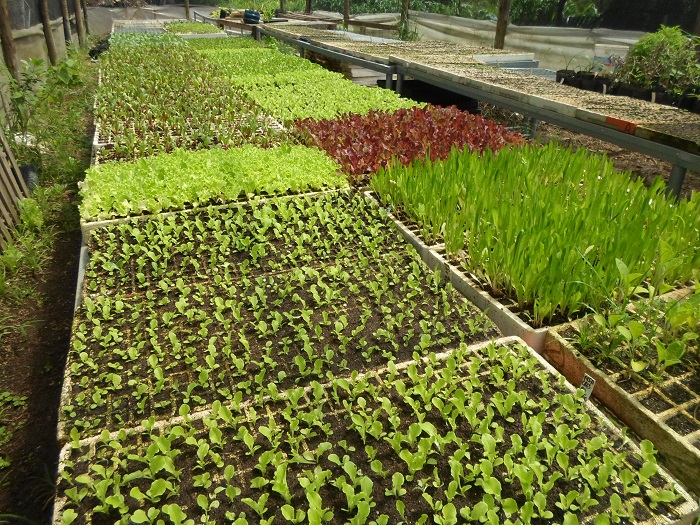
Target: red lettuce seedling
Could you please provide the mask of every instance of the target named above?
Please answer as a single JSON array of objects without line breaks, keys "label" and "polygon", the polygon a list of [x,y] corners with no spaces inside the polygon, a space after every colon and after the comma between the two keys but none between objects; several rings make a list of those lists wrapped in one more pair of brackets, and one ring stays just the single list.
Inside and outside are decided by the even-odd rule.
[{"label": "red lettuce seedling", "polygon": [[371,111],[365,115],[349,114],[330,120],[301,119],[295,122],[295,129],[304,143],[323,149],[340,164],[356,183],[363,182],[366,175],[376,172],[379,168],[388,166],[393,159],[405,165],[428,156],[433,160],[446,158],[453,148],[482,152],[488,149],[496,151],[509,144],[523,144],[527,141],[521,134],[507,130],[504,126],[475,115],[459,110],[456,106],[442,107],[428,105],[423,108],[401,109],[393,112]]}]

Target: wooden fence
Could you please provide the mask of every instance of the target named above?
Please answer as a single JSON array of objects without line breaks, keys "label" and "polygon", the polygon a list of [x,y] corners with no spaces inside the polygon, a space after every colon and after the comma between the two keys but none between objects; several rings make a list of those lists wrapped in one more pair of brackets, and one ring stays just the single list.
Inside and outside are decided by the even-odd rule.
[{"label": "wooden fence", "polygon": [[15,227],[19,220],[18,201],[28,196],[28,190],[5,136],[0,128],[0,250],[4,250],[7,244],[12,238]]}]

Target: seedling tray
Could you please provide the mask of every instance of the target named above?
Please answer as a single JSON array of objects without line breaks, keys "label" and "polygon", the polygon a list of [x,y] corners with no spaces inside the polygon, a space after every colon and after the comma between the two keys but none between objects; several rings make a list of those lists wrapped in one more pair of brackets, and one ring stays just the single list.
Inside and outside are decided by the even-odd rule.
[{"label": "seedling tray", "polygon": [[492,322],[424,267],[412,249],[402,241],[377,207],[362,196],[346,192],[331,192],[301,197],[266,199],[225,208],[211,208],[114,223],[92,231],[89,247],[90,255],[82,288],[83,303],[76,314],[72,344],[63,391],[59,438],[65,441],[72,430],[130,427],[151,416],[157,419],[172,417],[181,405],[207,406],[217,399],[228,399],[265,390],[272,384],[285,388],[351,369],[363,371],[391,359],[400,359],[499,336]]},{"label": "seedling tray", "polygon": [[[615,382],[620,378],[620,373],[608,374],[601,370],[566,341],[562,335],[568,327],[561,327],[548,333],[542,355],[573,384],[581,384],[586,373],[596,380],[593,395],[604,405],[624,424],[642,438],[651,440],[658,449],[670,471],[693,493],[700,494],[700,423],[698,417],[700,413],[700,386],[691,372],[682,373],[657,385],[651,398],[651,385],[638,378],[633,380],[639,384],[637,391],[629,394]],[[659,413],[655,413],[644,405],[652,403],[662,408]]]},{"label": "seedling tray", "polygon": [[[655,462],[649,442],[635,446],[542,360],[514,337],[396,363],[384,368],[281,391],[272,396],[251,396],[240,402],[218,402],[202,412],[184,412],[168,421],[145,421],[141,426],[85,437],[75,434],[61,452],[60,478],[54,522],[99,523],[125,518],[138,522],[168,517],[179,524],[187,520],[244,523],[269,523],[276,520],[340,523],[373,519],[380,523],[420,523],[432,518],[457,523],[460,518],[500,520],[532,515],[533,523],[590,523],[601,514],[636,523],[671,523],[697,507]],[[562,501],[566,498],[586,510],[574,510]],[[621,478],[607,469],[614,463],[616,472],[627,472]],[[637,482],[644,488],[636,495]]]},{"label": "seedling tray", "polygon": [[[516,336],[522,339],[532,348],[538,352],[542,350],[548,328],[534,328],[511,311],[504,305],[485,291],[472,279],[466,275],[444,258],[442,245],[427,245],[422,238],[418,230],[406,224],[390,212],[389,216],[405,240],[413,246],[427,266],[444,278],[469,301],[483,311],[505,336]],[[374,199],[373,193],[367,191],[366,195]]]}]

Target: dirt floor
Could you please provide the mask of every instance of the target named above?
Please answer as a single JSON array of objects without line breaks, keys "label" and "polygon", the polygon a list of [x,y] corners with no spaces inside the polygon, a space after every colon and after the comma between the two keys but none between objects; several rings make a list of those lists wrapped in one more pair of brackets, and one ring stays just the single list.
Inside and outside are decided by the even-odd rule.
[{"label": "dirt floor", "polygon": [[[0,523],[51,524],[52,502],[59,446],[56,440],[57,417],[63,374],[71,330],[80,238],[75,227],[71,232],[61,234],[56,238],[55,249],[42,274],[27,277],[35,291],[22,309],[12,312],[12,325],[23,328],[2,332],[0,326],[0,353],[4,366],[0,368],[0,390],[7,390],[27,398],[24,405],[0,415],[14,432],[13,440],[1,450],[11,462],[11,467],[0,470]],[[667,177],[671,167],[667,163],[541,122],[538,128],[538,139],[544,142],[555,140],[564,145],[607,153],[619,169],[632,171],[634,176],[651,182],[659,173]],[[683,191],[684,197],[700,190],[700,174],[688,173]]]},{"label": "dirt floor", "polygon": [[12,440],[1,451],[11,461],[10,467],[0,472],[0,523],[50,523],[59,448],[56,439],[59,401],[67,352],[70,338],[76,284],[80,234],[76,229],[71,233],[63,233],[56,236],[55,246],[43,273],[26,279],[36,288],[21,309],[13,313],[12,324],[23,328],[2,336],[0,379],[1,389],[27,398],[24,405],[3,414],[3,420],[13,432]]}]

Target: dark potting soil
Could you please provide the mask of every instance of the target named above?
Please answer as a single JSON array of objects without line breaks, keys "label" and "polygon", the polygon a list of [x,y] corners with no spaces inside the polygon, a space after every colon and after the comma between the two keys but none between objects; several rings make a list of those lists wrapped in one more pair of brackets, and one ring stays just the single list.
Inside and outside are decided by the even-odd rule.
[{"label": "dark potting soil", "polygon": [[647,383],[636,378],[632,376],[633,377],[618,379],[617,383],[622,389],[631,394],[638,392],[645,389],[649,387]]},{"label": "dark potting soil", "polygon": [[694,432],[700,429],[700,424],[696,421],[689,418],[683,414],[679,414],[667,420],[666,419],[666,424],[681,435],[685,436]]},{"label": "dark potting soil", "polygon": [[673,406],[672,404],[664,400],[657,392],[652,394],[641,399],[641,404],[656,414],[658,414],[667,410]]},{"label": "dark potting soil", "polygon": [[700,376],[694,375],[683,379],[680,381],[691,390],[700,396]]},{"label": "dark potting soil", "polygon": [[682,404],[686,402],[691,400],[693,396],[690,392],[677,383],[673,383],[670,385],[661,387],[662,392],[671,400],[675,402],[675,404]]}]

